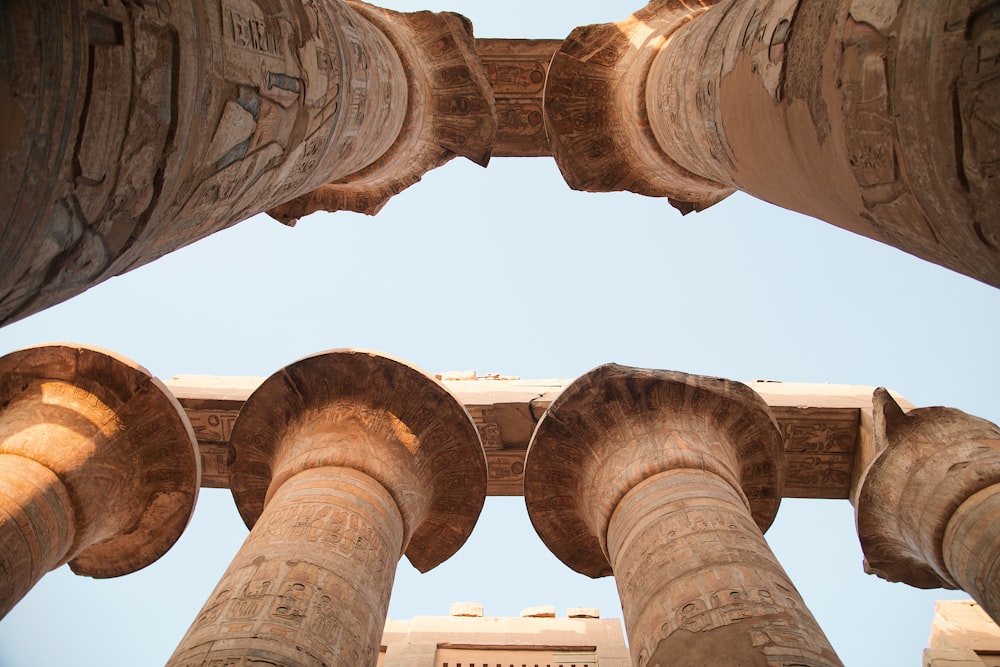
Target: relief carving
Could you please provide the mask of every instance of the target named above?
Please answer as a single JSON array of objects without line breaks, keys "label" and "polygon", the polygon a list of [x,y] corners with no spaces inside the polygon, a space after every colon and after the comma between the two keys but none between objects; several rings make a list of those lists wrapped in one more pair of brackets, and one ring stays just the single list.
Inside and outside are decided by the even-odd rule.
[{"label": "relief carving", "polygon": [[[20,25],[14,59],[4,68],[6,83],[24,91],[14,104],[34,125],[21,127],[24,137],[36,137],[36,143],[3,140],[0,160],[18,174],[4,190],[0,233],[0,323],[18,319],[324,183],[369,166],[391,145],[401,124],[406,91],[403,70],[381,33],[338,1],[265,12],[248,0],[222,0],[179,7],[163,2],[108,4],[91,10],[48,0],[39,3],[19,0],[3,9],[6,25]],[[44,99],[27,91],[49,90]]]},{"label": "relief carving", "polygon": [[381,157],[362,170],[327,181],[325,185],[270,210],[269,214],[285,224],[293,224],[298,218],[318,210],[348,210],[373,215],[394,195],[420,180],[423,174],[457,156],[465,157],[483,166],[488,162],[496,139],[496,111],[493,94],[476,53],[470,25],[458,14],[421,12],[411,14],[397,13],[361,3],[348,3],[383,32],[404,64],[407,88],[407,100],[402,128],[396,140]]},{"label": "relief carving", "polygon": [[977,203],[975,219],[972,224],[979,240],[995,258],[1000,251],[1000,224],[994,214],[997,204],[997,193],[1000,189],[1000,26],[1000,5],[993,1],[972,12],[964,28],[966,43],[961,72],[956,85],[956,108],[954,121],[957,125],[956,147],[960,181]]}]

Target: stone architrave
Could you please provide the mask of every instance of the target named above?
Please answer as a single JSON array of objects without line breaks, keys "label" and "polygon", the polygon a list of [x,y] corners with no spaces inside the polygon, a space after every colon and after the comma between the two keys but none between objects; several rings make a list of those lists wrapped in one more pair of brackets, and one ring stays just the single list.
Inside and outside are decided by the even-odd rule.
[{"label": "stone architrave", "polygon": [[525,499],[533,526],[552,553],[574,570],[594,578],[614,574],[620,595],[633,664],[682,666],[736,664],[751,666],[802,665],[842,665],[761,534],[774,519],[781,495],[783,468],[781,436],[763,400],[745,385],[727,380],[608,364],[577,379],[552,404],[539,423],[528,450],[525,473]]},{"label": "stone architrave", "polygon": [[[349,198],[385,200],[457,152],[485,164],[494,140],[492,97],[477,59],[469,26],[455,16],[383,13],[357,2],[285,0],[211,0],[204,2],[63,2],[59,0],[17,0],[0,4],[0,107],[4,119],[0,130],[0,324],[17,320],[246,218],[353,175],[374,169],[379,176],[368,191],[348,191]],[[411,35],[429,25],[428,44]]]},{"label": "stone architrave", "polygon": [[163,555],[181,535],[193,510],[199,488],[200,460],[193,431],[179,403],[160,382],[135,363],[102,350],[65,344],[27,348],[0,358],[0,617],[4,616],[45,573],[67,562],[76,574],[98,578],[117,577],[145,567]]},{"label": "stone architrave", "polygon": [[671,0],[656,0],[623,22],[575,29],[553,60],[545,93],[546,123],[553,154],[571,187],[587,190],[627,190],[669,198],[683,212],[705,208],[735,189],[874,239],[995,286],[1000,286],[1000,75],[1000,8],[984,0],[939,0],[927,4],[890,0],[768,0],[708,2],[692,5]]},{"label": "stone architrave", "polygon": [[1000,622],[1000,429],[995,424],[951,408],[938,407],[920,408],[904,413],[884,388],[874,394],[874,439],[881,452],[862,476],[856,502],[857,525],[867,571],[890,581],[900,581],[919,588],[948,588],[965,590],[995,621]]},{"label": "stone architrave", "polygon": [[238,509],[252,531],[169,662],[173,666],[275,664],[287,666],[375,666],[396,566],[404,552],[417,570],[428,571],[455,553],[471,533],[486,496],[486,458],[473,421],[459,402],[440,384],[407,364],[373,353],[339,350],[305,358],[272,375],[249,398],[234,426],[231,442],[231,485]]}]

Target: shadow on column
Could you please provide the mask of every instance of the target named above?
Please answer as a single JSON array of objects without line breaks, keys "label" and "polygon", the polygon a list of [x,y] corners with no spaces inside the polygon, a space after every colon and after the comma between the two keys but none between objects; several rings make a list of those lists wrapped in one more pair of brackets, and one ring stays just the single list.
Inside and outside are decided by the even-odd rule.
[{"label": "shadow on column", "polygon": [[995,424],[952,408],[938,407],[920,408],[904,413],[885,389],[877,389],[874,395],[874,442],[880,452],[861,479],[856,508],[857,525],[867,571],[885,579],[922,588],[962,589],[971,595],[995,621],[1000,622],[1000,483],[1000,429]]},{"label": "shadow on column", "polygon": [[634,664],[638,666],[771,665],[842,665],[762,536],[777,512],[783,481],[784,462],[781,436],[765,402],[747,386],[727,380],[608,364],[583,375],[566,388],[541,419],[529,445],[525,469],[525,499],[533,526],[553,553],[574,570],[592,577],[615,575]]},{"label": "shadow on column", "polygon": [[248,399],[236,421],[230,443],[230,483],[239,511],[252,531],[170,661],[171,665],[243,664],[375,666],[397,562],[404,552],[418,571],[428,571],[454,554],[470,535],[484,503],[487,479],[485,454],[474,423],[462,404],[437,382],[405,363],[372,353],[342,349],[305,358],[273,374]]},{"label": "shadow on column", "polygon": [[66,343],[23,349],[0,358],[0,618],[47,572],[67,562],[75,573],[96,578],[116,577],[143,568],[162,556],[182,534],[193,510],[200,482],[200,460],[194,434],[181,406],[162,384],[134,362],[101,350]]}]

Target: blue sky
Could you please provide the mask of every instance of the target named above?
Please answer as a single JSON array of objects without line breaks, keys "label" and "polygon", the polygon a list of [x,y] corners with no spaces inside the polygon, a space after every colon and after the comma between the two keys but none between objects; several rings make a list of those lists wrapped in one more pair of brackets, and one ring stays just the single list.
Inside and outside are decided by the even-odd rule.
[{"label": "blue sky", "polygon": [[[456,159],[391,201],[375,219],[348,213],[315,214],[289,229],[261,215],[0,331],[0,353],[56,339],[103,346],[130,357],[164,379],[176,374],[267,375],[303,356],[334,347],[361,347],[383,351],[433,372],[467,369],[533,378],[573,378],[604,362],[614,362],[734,378],[888,386],[919,406],[945,404],[1000,423],[994,382],[1000,375],[1000,291],[834,227],[738,194],[700,214],[682,217],[665,202],[629,194],[589,194],[569,191],[551,159],[495,159],[486,170]],[[175,647],[247,533],[227,491],[203,490],[191,525],[176,546],[156,564],[120,579],[97,581],[75,576],[65,567],[50,574],[0,623],[0,666],[162,664]],[[961,596],[945,591],[919,591],[863,574],[851,508],[846,501],[785,501],[767,538],[847,666],[915,666],[926,643],[935,599]],[[451,601],[481,601],[488,615],[515,615],[530,605],[599,606],[604,616],[620,616],[613,579],[590,580],[573,573],[548,553],[533,533],[520,498],[490,499],[470,542],[446,564],[423,576],[401,561],[390,607],[390,618],[447,614]],[[623,3],[548,3],[391,3],[400,9],[457,9],[471,17],[480,36],[564,37],[574,25],[621,18],[637,7]]]}]

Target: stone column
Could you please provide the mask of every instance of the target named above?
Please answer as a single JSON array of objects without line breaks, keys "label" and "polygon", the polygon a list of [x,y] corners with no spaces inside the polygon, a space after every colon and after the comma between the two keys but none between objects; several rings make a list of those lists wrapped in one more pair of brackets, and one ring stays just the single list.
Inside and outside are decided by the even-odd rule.
[{"label": "stone column", "polygon": [[66,345],[52,345],[21,350],[0,358],[0,617],[4,616],[45,573],[67,562],[75,573],[98,578],[116,577],[142,568],[162,556],[179,537],[191,516],[199,487],[200,461],[193,431],[180,405],[163,385],[135,363],[98,349]]},{"label": "stone column", "polygon": [[904,413],[884,388],[874,394],[874,438],[881,452],[862,477],[856,503],[857,524],[867,571],[890,581],[899,581],[921,588],[957,588],[968,592],[995,621],[1000,622],[1000,441],[1000,429],[994,424],[951,408],[921,408]]},{"label": "stone column", "polygon": [[691,5],[670,0],[657,0],[621,23],[579,28],[570,35],[552,64],[546,87],[546,120],[554,155],[572,187],[588,190],[628,190],[669,198],[683,212],[705,208],[735,189],[880,241],[988,283],[1000,287],[1000,192],[995,165],[1000,155],[1000,9],[985,0],[940,0],[930,3],[902,3],[895,0],[727,0]]},{"label": "stone column", "polygon": [[[474,51],[471,29],[460,17],[431,15],[421,22],[406,15],[381,12],[379,24],[365,17],[376,11],[348,1],[258,0],[110,3],[97,1],[17,0],[0,4],[0,68],[0,254],[0,324],[19,319],[221,229],[331,183],[374,169],[381,175],[374,187],[384,201],[454,154],[469,154],[484,163],[492,146],[492,99]],[[454,97],[463,100],[457,123],[430,122]],[[415,23],[432,26],[396,53]],[[441,69],[453,75],[434,88],[426,80]],[[437,138],[433,160],[425,157],[427,134]],[[350,197],[373,197],[349,189]]]},{"label": "stone column", "polygon": [[460,403],[438,383],[405,363],[371,353],[341,350],[302,359],[271,376],[248,399],[235,423],[230,444],[230,482],[237,505],[251,533],[172,657],[169,665],[248,664],[375,666],[397,562],[404,552],[418,570],[427,571],[454,554],[471,533],[486,496],[486,461],[475,424]]},{"label": "stone column", "polygon": [[572,569],[592,577],[614,575],[619,590],[633,663],[638,666],[729,664],[761,666],[842,664],[761,535],[777,513],[783,478],[782,438],[763,400],[745,385],[720,379],[610,365],[597,368],[573,382],[550,407],[538,425],[528,450],[525,472],[525,497],[532,524],[551,551]]}]

